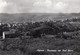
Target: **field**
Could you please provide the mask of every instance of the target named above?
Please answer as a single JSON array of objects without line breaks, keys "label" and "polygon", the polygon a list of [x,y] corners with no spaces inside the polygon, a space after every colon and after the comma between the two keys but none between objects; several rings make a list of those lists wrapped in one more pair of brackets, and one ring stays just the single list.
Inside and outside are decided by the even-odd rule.
[{"label": "field", "polygon": [[[66,39],[62,39],[58,38],[60,39],[50,38],[38,38],[34,39],[26,39],[21,42],[24,42],[20,44],[20,46],[21,44],[20,49],[22,45],[23,50],[22,48],[21,50],[19,49],[11,50],[11,49],[7,51],[8,50],[2,51],[4,50],[0,50],[0,55],[25,55],[23,54],[31,55],[38,55],[40,54],[39,53],[41,54],[39,55],[46,55],[46,54],[51,55],[79,55],[80,51],[80,39],[74,39],[70,40],[72,39],[64,40]],[[69,51],[63,52],[47,52],[46,50],[48,49],[53,50],[64,50],[62,49],[69,50],[74,50],[71,52],[67,52]],[[46,51],[43,52],[39,52],[37,53],[36,54],[37,50],[38,49],[42,49]],[[9,46],[11,47],[14,45]],[[45,54],[42,54],[40,53],[44,53]],[[12,43],[11,42],[11,44],[12,44]],[[24,46],[23,47],[23,45],[24,45]],[[33,54],[31,54],[31,53],[32,53]]]}]

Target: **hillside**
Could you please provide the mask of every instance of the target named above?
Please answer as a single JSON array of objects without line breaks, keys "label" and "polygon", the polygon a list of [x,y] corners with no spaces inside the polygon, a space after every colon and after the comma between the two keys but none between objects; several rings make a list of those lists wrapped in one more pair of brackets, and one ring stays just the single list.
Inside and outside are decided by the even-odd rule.
[{"label": "hillside", "polygon": [[65,13],[67,14],[58,13],[60,14],[55,13],[57,14],[51,13],[21,13],[13,14],[1,13],[0,16],[0,22],[5,23],[9,23],[18,22],[22,22],[29,21],[27,22],[34,21],[42,21],[50,19],[53,20],[61,20],[64,19],[62,20],[67,19],[78,17],[80,17],[80,13],[76,13],[75,15],[75,13],[69,14]]}]

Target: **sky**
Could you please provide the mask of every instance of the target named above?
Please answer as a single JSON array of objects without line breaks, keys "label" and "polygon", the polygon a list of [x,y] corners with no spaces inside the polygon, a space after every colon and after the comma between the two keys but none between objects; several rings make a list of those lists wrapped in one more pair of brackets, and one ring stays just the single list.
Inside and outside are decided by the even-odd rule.
[{"label": "sky", "polygon": [[80,11],[80,0],[0,0],[0,13],[79,13]]}]

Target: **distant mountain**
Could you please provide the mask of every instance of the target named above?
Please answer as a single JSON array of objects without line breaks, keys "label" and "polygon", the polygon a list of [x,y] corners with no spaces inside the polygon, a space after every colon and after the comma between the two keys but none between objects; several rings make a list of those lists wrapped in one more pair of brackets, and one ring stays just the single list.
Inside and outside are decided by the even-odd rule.
[{"label": "distant mountain", "polygon": [[0,22],[4,23],[8,23],[19,22],[24,22],[37,21],[44,21],[49,19],[54,20],[63,20],[61,19],[65,20],[63,19],[68,19],[76,17],[80,17],[80,13],[71,13],[73,14],[64,13],[66,14],[58,13],[59,14],[55,13],[57,14],[51,13],[24,13],[10,14],[4,13],[0,13]]}]

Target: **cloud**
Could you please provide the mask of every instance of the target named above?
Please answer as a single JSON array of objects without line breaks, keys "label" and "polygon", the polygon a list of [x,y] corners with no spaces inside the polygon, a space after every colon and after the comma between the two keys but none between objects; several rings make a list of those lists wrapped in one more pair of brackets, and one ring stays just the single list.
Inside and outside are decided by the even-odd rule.
[{"label": "cloud", "polygon": [[54,4],[53,9],[58,12],[63,12],[64,11],[65,13],[66,8],[67,10],[68,4],[63,2],[62,2],[58,2]]},{"label": "cloud", "polygon": [[52,5],[52,1],[50,0],[36,0],[33,5],[35,6],[39,6],[48,7]]},{"label": "cloud", "polygon": [[7,6],[7,2],[3,0],[0,0],[0,13],[3,12],[5,6]]},{"label": "cloud", "polygon": [[31,9],[31,12],[35,12],[44,13],[42,12],[47,13],[54,13],[65,12],[62,10],[65,10],[67,8],[68,4],[64,2],[55,2],[51,0],[38,0],[40,1],[36,1],[34,4],[34,8],[35,7],[32,11]]},{"label": "cloud", "polygon": [[4,0],[7,2],[7,6],[4,7],[4,9],[3,13],[26,13],[30,11],[30,9],[32,9],[33,4],[31,3],[34,3],[29,1],[29,0]]},{"label": "cloud", "polygon": [[73,13],[80,12],[80,0],[0,0],[0,13],[35,13],[33,12],[38,13],[61,13],[59,12],[64,13],[71,13],[75,12]]},{"label": "cloud", "polygon": [[57,2],[54,7],[54,8],[59,9],[63,9],[67,7],[67,4],[62,2]]}]

